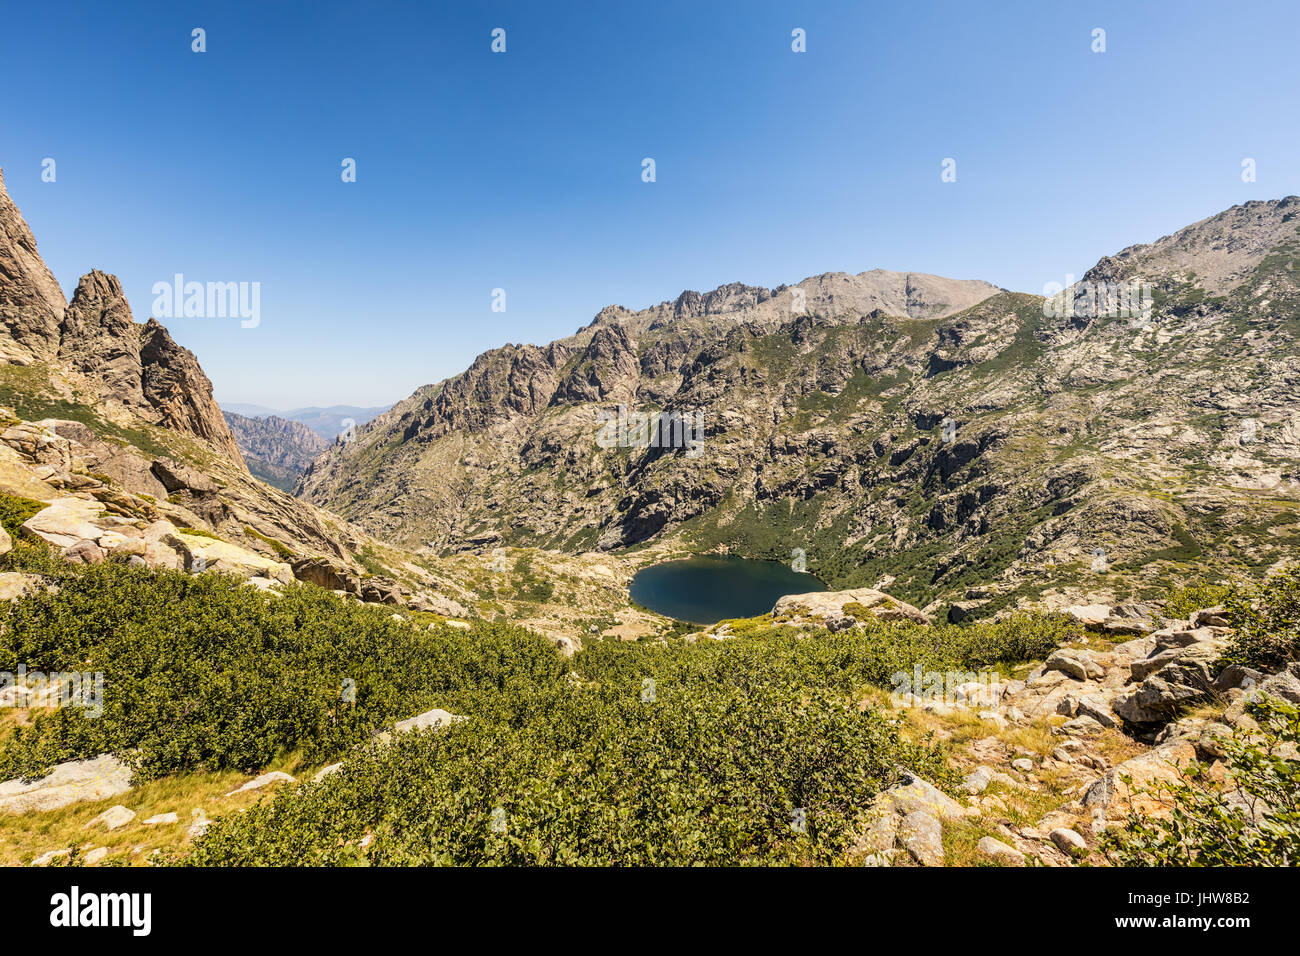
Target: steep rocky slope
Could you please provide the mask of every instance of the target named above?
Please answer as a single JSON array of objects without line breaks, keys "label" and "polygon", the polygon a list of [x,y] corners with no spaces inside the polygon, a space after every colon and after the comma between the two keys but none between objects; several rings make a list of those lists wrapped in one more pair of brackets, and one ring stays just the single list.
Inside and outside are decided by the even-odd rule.
[{"label": "steep rocky slope", "polygon": [[[41,258],[28,225],[8,195],[0,171],[0,317],[6,334],[0,335],[0,369],[9,369],[0,382],[10,387],[35,384],[49,399],[94,407],[119,424],[140,421],[205,441],[238,468],[244,468],[240,453],[212,395],[212,387],[192,352],[177,345],[157,320],[136,324],[117,277],[95,270],[82,277],[70,303],[65,303],[60,287]],[[29,370],[25,374],[12,371],[16,367]]]},{"label": "steep rocky slope", "polygon": [[252,418],[225,410],[224,415],[247,465],[254,475],[285,491],[292,491],[302,473],[310,463],[330,444],[305,424],[275,416]]},{"label": "steep rocky slope", "polygon": [[[258,480],[249,473],[230,428],[212,396],[212,385],[192,353],[178,345],[156,320],[136,324],[117,277],[94,269],[82,277],[69,303],[38,253],[32,232],[6,192],[0,176],[0,392],[0,492],[9,507],[32,513],[22,532],[56,547],[70,560],[90,563],[115,558],[195,571],[230,571],[267,587],[299,578],[370,601],[459,614],[467,611],[451,594],[472,600],[473,595],[441,573],[409,562],[410,554],[384,546],[345,521]],[[283,423],[300,451],[268,454],[273,465],[298,465],[324,443],[304,425]]]},{"label": "steep rocky slope", "polygon": [[[788,560],[793,548],[805,549],[809,567],[837,587],[869,585],[890,574],[897,595],[919,604],[956,603],[955,615],[984,614],[1045,593],[1122,600],[1204,568],[1252,570],[1293,557],[1300,538],[1294,506],[1300,434],[1293,420],[1300,294],[1300,199],[1241,205],[1153,243],[1104,259],[1061,301],[907,274],[828,275],[774,291],[734,285],[637,312],[609,306],[575,336],[545,346],[511,345],[482,354],[463,374],[419,391],[313,462],[299,491],[394,542],[439,552],[523,543],[574,552],[662,544],[724,549]],[[703,415],[702,441],[664,447],[608,438],[620,405],[635,411]],[[1094,283],[1146,282],[1152,299],[1149,315],[1087,314]]]}]

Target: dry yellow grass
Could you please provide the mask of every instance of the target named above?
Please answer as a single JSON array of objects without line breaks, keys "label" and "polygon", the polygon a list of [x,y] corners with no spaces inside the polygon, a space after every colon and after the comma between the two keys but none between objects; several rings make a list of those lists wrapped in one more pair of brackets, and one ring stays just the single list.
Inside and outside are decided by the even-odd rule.
[{"label": "dry yellow grass", "polygon": [[[22,814],[0,814],[0,866],[26,865],[48,851],[79,847],[82,857],[93,848],[106,847],[110,852],[100,865],[148,865],[150,855],[157,849],[179,848],[184,845],[194,809],[201,808],[209,819],[242,810],[274,792],[274,787],[230,797],[226,795],[258,774],[216,772],[179,775],[140,784],[128,792],[102,801],[74,804],[57,810]],[[110,807],[120,804],[137,813],[131,822],[112,832],[99,825],[87,829],[87,824]],[[295,756],[272,763],[266,770],[280,770],[309,780],[312,768],[303,767]],[[178,823],[145,826],[143,820],[170,812],[178,813]]]}]

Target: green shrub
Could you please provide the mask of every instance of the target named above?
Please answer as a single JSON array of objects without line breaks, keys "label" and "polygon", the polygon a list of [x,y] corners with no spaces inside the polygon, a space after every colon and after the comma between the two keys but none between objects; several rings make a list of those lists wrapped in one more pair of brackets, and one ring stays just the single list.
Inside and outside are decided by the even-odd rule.
[{"label": "green shrub", "polygon": [[641,681],[579,686],[543,694],[530,717],[516,722],[473,720],[442,730],[401,737],[390,746],[355,754],[338,773],[306,791],[288,791],[241,814],[220,819],[195,848],[188,862],[201,865],[329,865],[359,860],[358,842],[367,832],[377,837],[368,859],[378,865],[714,865],[830,863],[840,860],[855,837],[859,814],[879,790],[898,781],[901,765],[936,775],[937,752],[903,742],[892,724],[835,694],[800,689],[766,675],[751,675],[739,686],[684,673],[647,693]]},{"label": "green shrub", "polygon": [[[122,756],[145,778],[198,768],[256,770],[292,749],[321,762],[368,738],[374,730],[436,706],[467,713],[512,713],[511,695],[518,686],[546,686],[558,682],[567,666],[544,639],[510,626],[481,624],[470,637],[451,629],[419,630],[392,620],[388,611],[344,601],[309,584],[286,587],[282,597],[270,599],[229,576],[137,569],[114,563],[75,567],[42,554],[10,554],[7,567],[43,574],[58,591],[40,589],[0,608],[0,671],[30,670],[104,673],[104,713],[94,720],[75,707],[39,714],[31,726],[18,728],[0,744],[0,779],[41,773],[52,763],[111,751]],[[355,701],[344,700],[344,686],[354,687]]]},{"label": "green shrub", "polygon": [[[91,720],[72,707],[44,713],[0,742],[0,778],[41,772],[53,762],[105,752],[120,754],[145,778],[199,769],[256,771],[292,751],[311,764],[345,759],[344,769],[316,785],[291,789],[215,823],[186,859],[199,864],[329,864],[363,860],[358,843],[367,833],[376,837],[364,859],[382,864],[720,864],[840,862],[858,833],[859,813],[906,768],[947,789],[958,779],[941,746],[902,739],[897,726],[859,703],[866,684],[890,685],[898,671],[967,669],[1040,658],[1078,629],[1065,618],[1024,614],[964,627],[872,621],[839,634],[754,622],[726,641],[592,641],[569,662],[541,637],[506,624],[475,623],[473,631],[415,628],[391,620],[391,611],[348,602],[311,585],[295,584],[273,599],[228,576],[130,568],[119,564],[69,565],[45,553],[22,551],[0,558],[0,567],[42,574],[52,585],[0,607],[0,669],[101,671],[105,680],[103,717]],[[436,706],[468,718],[450,728],[375,744],[373,732]],[[353,680],[355,701],[341,692]]]},{"label": "green shrub", "polygon": [[1293,569],[1284,569],[1271,575],[1260,584],[1235,587],[1224,601],[1230,621],[1235,629],[1227,656],[1231,660],[1267,670],[1276,670],[1290,661],[1300,659],[1300,573]]},{"label": "green shrub", "polygon": [[11,536],[17,538],[21,532],[21,524],[46,507],[45,503],[24,497],[0,493],[0,523]]},{"label": "green shrub", "polygon": [[1178,618],[1185,618],[1197,610],[1218,605],[1227,599],[1232,590],[1231,586],[1225,583],[1214,584],[1203,578],[1183,585],[1168,588],[1163,611],[1165,617]]},{"label": "green shrub", "polygon": [[1262,694],[1250,707],[1260,731],[1238,731],[1224,741],[1230,784],[1240,790],[1239,800],[1226,800],[1222,789],[1207,778],[1208,767],[1199,763],[1180,769],[1180,782],[1144,791],[1158,796],[1171,809],[1167,819],[1132,813],[1124,830],[1109,829],[1102,845],[1106,856],[1118,865],[1152,867],[1221,866],[1295,866],[1300,859],[1300,762],[1295,754],[1300,741],[1300,711],[1294,706]]}]

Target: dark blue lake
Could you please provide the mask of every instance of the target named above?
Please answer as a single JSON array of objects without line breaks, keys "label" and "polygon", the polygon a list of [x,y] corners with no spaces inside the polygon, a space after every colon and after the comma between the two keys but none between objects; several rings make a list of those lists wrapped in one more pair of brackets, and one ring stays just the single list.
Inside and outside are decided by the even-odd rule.
[{"label": "dark blue lake", "polygon": [[629,588],[630,596],[638,604],[669,617],[695,624],[708,625],[723,619],[749,617],[768,612],[779,598],[787,594],[826,590],[826,585],[810,574],[795,572],[786,564],[724,556],[700,556],[649,566],[634,575]]}]

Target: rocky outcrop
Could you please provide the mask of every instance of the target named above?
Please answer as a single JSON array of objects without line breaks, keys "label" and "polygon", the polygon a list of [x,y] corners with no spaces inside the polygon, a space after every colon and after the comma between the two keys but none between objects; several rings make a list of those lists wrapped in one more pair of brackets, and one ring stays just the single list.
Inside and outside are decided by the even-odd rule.
[{"label": "rocky outcrop", "polygon": [[640,371],[635,347],[622,325],[603,325],[595,331],[580,357],[560,381],[551,399],[551,404],[591,403],[605,401],[628,400],[633,398]]},{"label": "rocky outcrop", "polygon": [[[1107,862],[1095,851],[1106,828],[1124,825],[1133,814],[1153,819],[1171,813],[1169,785],[1182,782],[1194,763],[1200,762],[1207,781],[1223,785],[1223,800],[1255,812],[1231,781],[1224,742],[1230,736],[1259,732],[1246,706],[1257,693],[1300,702],[1300,662],[1270,675],[1220,661],[1231,631],[1223,607],[1203,608],[1152,633],[1122,643],[1091,646],[1087,636],[1057,649],[1022,681],[1002,680],[977,702],[957,687],[956,698],[938,702],[906,694],[893,698],[895,706],[922,708],[933,717],[955,716],[968,739],[969,711],[982,706],[976,717],[999,735],[953,742],[956,761],[970,768],[962,783],[968,806],[912,776],[879,796],[863,813],[863,836],[856,849],[870,865],[944,865],[942,830],[960,820],[973,821],[993,832],[979,840],[974,854],[992,864],[1066,866]],[[1008,805],[1039,801],[1048,787],[1062,790],[1062,801],[1032,826],[1012,824]],[[1151,620],[1153,610],[1122,606],[1094,606],[1082,617],[1097,627],[1116,618]],[[1037,750],[1023,746],[1025,728],[1048,732],[1052,743]]]},{"label": "rocky outcrop", "polygon": [[859,588],[840,591],[818,591],[782,596],[775,604],[771,613],[773,617],[794,622],[805,620],[823,624],[835,630],[856,626],[866,614],[883,621],[907,621],[927,625],[931,623],[928,616],[913,606],[872,588]]},{"label": "rocky outcrop", "polygon": [[[82,277],[70,304],[38,253],[32,233],[6,191],[0,172],[0,332],[0,362],[45,365],[53,373],[51,388],[64,388],[82,404],[102,404],[134,414],[146,422],[203,439],[238,468],[244,468],[238,448],[212,396],[212,386],[193,354],[175,343],[162,325],[152,319],[143,325],[136,324],[117,277],[94,269]],[[68,383],[56,386],[53,379],[65,376]]]},{"label": "rocky outcrop", "polygon": [[131,785],[131,773],[128,767],[113,756],[102,755],[93,759],[67,762],[55,766],[48,775],[31,781],[13,780],[0,783],[0,812],[22,813],[57,809],[78,802],[101,800],[127,792]]},{"label": "rocky outcrop", "polygon": [[191,434],[207,440],[229,461],[244,468],[238,447],[212,394],[212,386],[193,353],[175,343],[165,328],[152,317],[140,330],[140,354],[143,373],[142,389],[145,399],[157,415],[157,424],[187,434]]},{"label": "rocky outcrop", "polygon": [[1184,625],[1175,625],[1150,635],[1150,654],[1131,662],[1130,676],[1134,683],[1114,700],[1113,708],[1119,716],[1133,724],[1166,723],[1188,706],[1208,700],[1215,692],[1216,681],[1223,668],[1221,661],[1227,648],[1226,628],[1209,626],[1194,628]]},{"label": "rocky outcrop", "polygon": [[0,169],[0,330],[0,361],[22,364],[53,359],[58,347],[58,329],[66,307],[66,301],[62,290],[39,254],[33,234],[8,193]]},{"label": "rocky outcrop", "polygon": [[141,412],[151,410],[144,397],[140,335],[117,277],[95,270],[82,277],[63,317],[58,352],[59,361],[75,371],[98,381],[113,399]]}]

